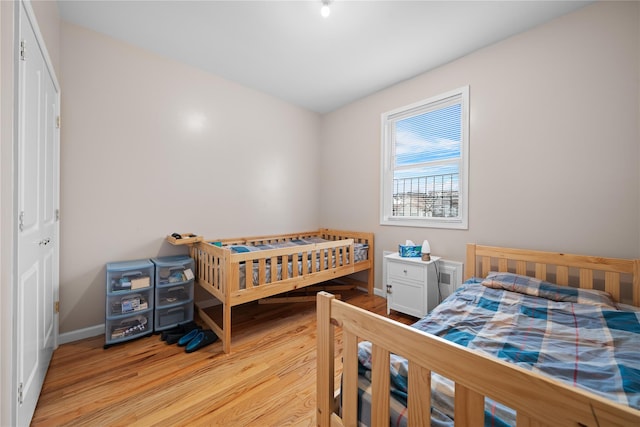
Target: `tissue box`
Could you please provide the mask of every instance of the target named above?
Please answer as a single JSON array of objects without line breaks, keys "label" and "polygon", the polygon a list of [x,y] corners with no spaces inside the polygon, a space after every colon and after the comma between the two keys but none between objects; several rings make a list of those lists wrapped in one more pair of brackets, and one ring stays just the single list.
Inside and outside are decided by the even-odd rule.
[{"label": "tissue box", "polygon": [[402,257],[421,257],[421,246],[399,245],[399,249],[398,252],[401,258]]}]

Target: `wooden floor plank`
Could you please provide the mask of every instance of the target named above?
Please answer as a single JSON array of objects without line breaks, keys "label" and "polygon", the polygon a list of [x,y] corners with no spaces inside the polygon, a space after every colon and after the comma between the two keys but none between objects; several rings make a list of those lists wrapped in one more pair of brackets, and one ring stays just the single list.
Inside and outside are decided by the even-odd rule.
[{"label": "wooden floor plank", "polygon": [[[316,319],[314,303],[290,303],[261,305],[251,302],[233,309],[233,353],[224,355],[220,341],[188,355],[178,345],[168,345],[155,335],[103,349],[104,337],[97,337],[63,345],[55,351],[32,422],[32,426],[131,426],[223,425],[228,426],[315,426]],[[383,315],[387,312],[385,299],[360,293],[359,291],[341,291],[344,301]],[[392,312],[391,317],[407,324],[414,323],[415,318]],[[336,333],[336,350],[342,349],[341,333]],[[336,355],[336,366],[340,367],[340,356]]]}]

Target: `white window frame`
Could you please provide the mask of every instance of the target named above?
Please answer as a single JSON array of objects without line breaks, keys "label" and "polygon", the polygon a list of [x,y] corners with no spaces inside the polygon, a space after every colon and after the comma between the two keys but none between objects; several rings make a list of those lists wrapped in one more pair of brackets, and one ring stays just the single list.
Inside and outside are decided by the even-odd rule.
[{"label": "white window frame", "polygon": [[[465,86],[382,114],[381,141],[381,187],[380,224],[384,225],[460,229],[468,229],[469,157],[469,86]],[[461,156],[459,162],[459,193],[458,216],[449,218],[429,217],[408,217],[392,216],[392,211],[395,145],[395,121],[437,109],[448,100],[457,97],[461,99]]]}]

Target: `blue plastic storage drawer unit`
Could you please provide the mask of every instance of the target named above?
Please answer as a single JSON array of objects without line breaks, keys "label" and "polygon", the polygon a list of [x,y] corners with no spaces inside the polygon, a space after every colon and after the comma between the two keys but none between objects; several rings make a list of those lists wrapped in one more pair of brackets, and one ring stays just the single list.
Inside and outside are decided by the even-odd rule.
[{"label": "blue plastic storage drawer unit", "polygon": [[105,348],[114,344],[150,334],[153,332],[153,324],[155,265],[148,259],[129,261],[113,262],[106,264],[106,295]]},{"label": "blue plastic storage drawer unit", "polygon": [[194,269],[195,265],[193,259],[187,256],[156,257],[151,260],[155,266],[155,298],[156,304],[154,314],[154,323],[156,331],[167,329],[188,321],[193,320],[194,310]]}]

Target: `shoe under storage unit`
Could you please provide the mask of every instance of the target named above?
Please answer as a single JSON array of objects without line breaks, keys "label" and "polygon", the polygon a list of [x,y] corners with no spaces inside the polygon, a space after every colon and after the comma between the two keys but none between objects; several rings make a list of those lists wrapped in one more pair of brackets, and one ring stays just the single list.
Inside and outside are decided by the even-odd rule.
[{"label": "shoe under storage unit", "polygon": [[185,322],[193,320],[194,310],[194,260],[187,256],[156,257],[151,260],[155,265],[155,311],[154,320],[155,330],[159,331],[171,328]]},{"label": "shoe under storage unit", "polygon": [[154,265],[149,259],[141,260],[108,263],[106,267],[106,301],[105,348],[114,344],[143,336],[150,335],[153,331],[154,287]]}]

